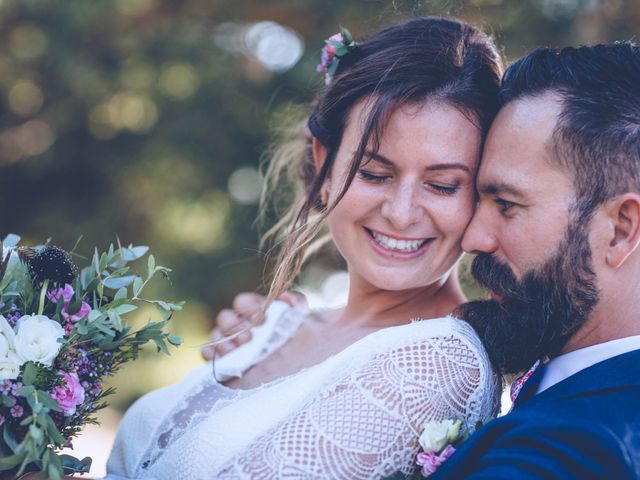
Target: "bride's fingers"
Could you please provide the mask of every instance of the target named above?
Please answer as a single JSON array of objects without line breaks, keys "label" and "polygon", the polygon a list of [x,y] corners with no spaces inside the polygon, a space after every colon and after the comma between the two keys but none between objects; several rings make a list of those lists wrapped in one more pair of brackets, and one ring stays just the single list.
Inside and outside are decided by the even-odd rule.
[{"label": "bride's fingers", "polygon": [[286,291],[279,296],[278,300],[284,301],[292,307],[297,308],[307,309],[309,307],[308,302],[306,297],[303,293],[294,291]]},{"label": "bride's fingers", "polygon": [[250,322],[254,325],[258,325],[264,321],[264,314],[265,297],[255,293],[244,292],[244,293],[237,294],[233,301],[233,310],[238,316]]}]

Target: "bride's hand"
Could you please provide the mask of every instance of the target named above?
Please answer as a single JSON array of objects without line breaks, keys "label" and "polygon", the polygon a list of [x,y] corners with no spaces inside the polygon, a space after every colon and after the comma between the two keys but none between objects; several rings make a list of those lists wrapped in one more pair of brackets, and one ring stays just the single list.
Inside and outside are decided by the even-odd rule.
[{"label": "bride's hand", "polygon": [[[261,324],[264,320],[263,309],[265,297],[259,294],[243,292],[235,296],[231,309],[224,309],[219,312],[216,318],[216,327],[211,331],[210,338],[213,343],[223,338],[238,333],[234,338],[216,345],[207,345],[202,348],[202,355],[207,360],[211,360],[215,354],[224,355],[252,339],[249,327]],[[277,298],[293,307],[308,308],[306,297],[302,294],[297,292],[285,292]]]}]

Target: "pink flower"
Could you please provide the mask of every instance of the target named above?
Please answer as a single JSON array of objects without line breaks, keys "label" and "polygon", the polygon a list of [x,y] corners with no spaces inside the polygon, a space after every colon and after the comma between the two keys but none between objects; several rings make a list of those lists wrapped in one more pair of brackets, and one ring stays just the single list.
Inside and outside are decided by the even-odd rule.
[{"label": "pink flower", "polygon": [[68,304],[71,300],[74,294],[74,291],[72,286],[66,283],[63,288],[53,291],[48,292],[47,296],[52,303],[57,304],[60,298],[63,298],[65,304]]},{"label": "pink flower", "polygon": [[343,42],[343,38],[341,33],[337,33],[328,38],[325,48],[325,50],[330,58],[331,58],[336,55],[335,54],[337,49],[336,46],[329,42],[338,42],[342,43]]},{"label": "pink flower", "polygon": [[333,60],[334,60],[337,49],[337,47],[330,42],[343,42],[343,37],[341,33],[338,33],[333,35],[326,40],[325,45],[321,53],[321,62],[317,66],[317,72],[327,72]]},{"label": "pink flower", "polygon": [[85,302],[82,303],[79,311],[73,314],[69,314],[69,306],[73,297],[74,293],[73,287],[69,284],[65,284],[64,288],[49,292],[48,297],[51,302],[55,304],[62,298],[64,302],[64,306],[61,312],[61,314],[64,320],[73,322],[77,322],[85,318],[91,312],[91,308],[89,304]]},{"label": "pink flower", "polygon": [[83,319],[88,316],[92,309],[88,303],[82,301],[81,307],[79,311],[71,315],[68,311],[68,305],[66,304],[61,313],[62,316],[65,320],[73,322],[77,322]]},{"label": "pink flower", "polygon": [[448,444],[439,455],[434,452],[427,453],[425,452],[419,453],[417,457],[417,464],[422,467],[421,473],[424,477],[428,477],[436,471],[456,450],[452,445]]},{"label": "pink flower", "polygon": [[72,416],[76,411],[76,407],[84,402],[85,396],[85,391],[80,382],[77,373],[63,373],[64,385],[55,387],[51,396],[55,400],[65,416]]}]

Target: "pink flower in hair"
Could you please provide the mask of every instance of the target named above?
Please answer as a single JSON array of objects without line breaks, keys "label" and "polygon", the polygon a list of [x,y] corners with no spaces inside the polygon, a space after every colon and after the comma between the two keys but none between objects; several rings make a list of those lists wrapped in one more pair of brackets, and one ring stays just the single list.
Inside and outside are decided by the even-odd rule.
[{"label": "pink flower in hair", "polygon": [[329,84],[332,77],[337,69],[340,58],[348,53],[356,47],[356,45],[349,31],[343,28],[340,32],[333,35],[325,41],[325,45],[321,53],[321,62],[316,66],[317,71],[325,73],[325,84]]}]

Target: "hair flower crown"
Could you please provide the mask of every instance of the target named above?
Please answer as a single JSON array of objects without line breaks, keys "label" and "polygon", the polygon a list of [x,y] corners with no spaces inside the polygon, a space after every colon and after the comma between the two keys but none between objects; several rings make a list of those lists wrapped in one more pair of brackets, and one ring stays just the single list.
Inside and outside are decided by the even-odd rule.
[{"label": "hair flower crown", "polygon": [[321,53],[321,61],[317,66],[317,72],[325,72],[325,84],[329,85],[333,76],[337,70],[341,58],[356,48],[357,44],[353,39],[351,34],[346,28],[341,27],[340,32],[333,35],[327,39]]}]

